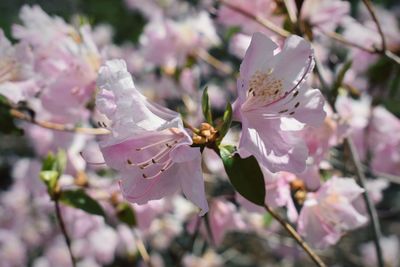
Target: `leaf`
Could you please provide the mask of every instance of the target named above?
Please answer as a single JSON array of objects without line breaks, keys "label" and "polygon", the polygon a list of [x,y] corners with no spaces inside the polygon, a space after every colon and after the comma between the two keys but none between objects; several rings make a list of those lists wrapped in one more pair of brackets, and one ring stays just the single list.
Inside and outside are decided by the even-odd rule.
[{"label": "leaf", "polygon": [[47,188],[49,194],[51,198],[54,198],[57,185],[59,178],[63,173],[66,167],[67,159],[65,152],[63,150],[59,150],[55,156],[51,151],[43,161],[42,165],[42,169],[39,175],[40,179],[43,181]]},{"label": "leaf", "polygon": [[80,209],[88,213],[105,217],[105,214],[102,208],[99,203],[88,195],[87,195],[85,191],[81,189],[76,189],[78,190],[68,190],[62,191],[60,198],[61,202],[67,205],[75,208]]},{"label": "leaf", "polygon": [[51,151],[44,160],[42,164],[42,171],[56,171],[61,175],[64,171],[66,167],[67,161],[67,157],[65,151],[60,149],[55,156]]},{"label": "leaf", "polygon": [[225,169],[232,184],[237,191],[245,198],[255,204],[262,206],[264,206],[265,196],[266,194],[264,181],[263,174],[259,166],[257,160],[253,156],[243,159],[237,154],[234,154],[235,150],[234,146],[220,146],[220,155],[222,159]]},{"label": "leaf", "polygon": [[222,125],[220,127],[219,132],[219,136],[217,140],[217,144],[219,144],[222,140],[226,134],[228,132],[232,122],[232,107],[230,103],[231,102],[228,102],[226,108],[225,112],[224,112]]},{"label": "leaf", "polygon": [[203,90],[202,101],[202,111],[205,119],[208,123],[212,124],[213,120],[212,119],[211,107],[208,94],[208,87],[205,87],[204,92]]},{"label": "leaf", "polygon": [[57,171],[50,170],[40,171],[39,176],[40,178],[46,186],[49,194],[52,198],[54,195],[54,191],[56,190],[57,182],[58,180],[60,175],[59,174]]},{"label": "leaf", "polygon": [[134,210],[133,210],[131,205],[129,203],[125,202],[121,203],[120,202],[116,208],[117,214],[118,219],[122,222],[126,224],[131,227],[133,227],[137,225],[137,222]]}]

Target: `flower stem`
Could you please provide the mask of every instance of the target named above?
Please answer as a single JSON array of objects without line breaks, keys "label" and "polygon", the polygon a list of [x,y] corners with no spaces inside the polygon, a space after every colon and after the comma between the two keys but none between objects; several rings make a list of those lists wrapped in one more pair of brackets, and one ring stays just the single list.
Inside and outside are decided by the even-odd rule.
[{"label": "flower stem", "polygon": [[72,266],[75,267],[76,267],[76,260],[73,254],[71,247],[71,240],[67,233],[65,225],[60,208],[59,202],[57,198],[53,201],[55,202],[55,206],[56,216],[58,221],[63,235],[68,248],[69,253],[71,260]]},{"label": "flower stem", "polygon": [[256,22],[262,26],[279,35],[282,37],[288,37],[291,33],[280,27],[276,25],[270,21],[262,17],[259,17],[245,10],[241,9],[241,8],[230,3],[229,1],[225,0],[220,0],[221,4],[233,10],[250,19]]},{"label": "flower stem", "polygon": [[369,12],[376,26],[381,38],[381,47],[380,52],[382,52],[386,51],[386,43],[384,34],[381,26],[378,20],[372,5],[370,1],[368,0],[363,0],[364,5],[365,5]]},{"label": "flower stem", "polygon": [[136,244],[138,251],[147,267],[153,267],[153,264],[151,263],[151,259],[142,239],[138,233],[134,229],[134,233]]},{"label": "flower stem", "polygon": [[380,244],[380,240],[382,235],[379,221],[376,210],[368,193],[366,189],[366,178],[362,169],[361,160],[360,162],[359,156],[352,140],[349,136],[345,140],[345,144],[348,148],[350,153],[350,158],[355,168],[357,179],[358,184],[364,189],[363,197],[365,202],[370,219],[373,230],[374,236],[374,243],[379,267],[383,267],[385,266],[383,258],[382,250]]},{"label": "flower stem", "polygon": [[36,120],[30,116],[14,108],[11,108],[10,111],[11,116],[18,119],[32,123],[41,127],[44,128],[57,131],[68,132],[84,134],[93,135],[103,135],[108,134],[111,132],[109,130],[102,128],[91,128],[75,127],[71,125],[68,125],[50,122],[46,121],[42,121]]},{"label": "flower stem", "polygon": [[269,206],[266,204],[264,204],[264,209],[265,207],[266,211],[270,213],[272,217],[274,217],[281,225],[290,235],[302,248],[310,257],[318,267],[325,267],[327,266],[321,259],[309,246],[301,237],[291,225],[287,222],[277,213]]}]

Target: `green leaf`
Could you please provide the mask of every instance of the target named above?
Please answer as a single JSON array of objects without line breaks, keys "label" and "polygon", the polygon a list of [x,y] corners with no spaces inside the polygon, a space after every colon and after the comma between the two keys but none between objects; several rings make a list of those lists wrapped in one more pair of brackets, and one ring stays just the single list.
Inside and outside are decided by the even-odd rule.
[{"label": "green leaf", "polygon": [[88,195],[87,195],[85,191],[81,189],[76,189],[78,190],[68,190],[62,191],[60,198],[60,201],[65,204],[75,208],[80,209],[88,213],[105,217],[105,214],[102,208],[97,201],[92,198]]},{"label": "green leaf", "polygon": [[63,173],[66,167],[67,159],[65,152],[63,150],[59,150],[55,156],[51,151],[43,161],[42,165],[42,169],[39,175],[41,180],[45,183],[49,194],[52,198],[54,198],[57,185],[59,178]]},{"label": "green leaf", "polygon": [[44,160],[42,164],[42,170],[55,171],[56,171],[61,175],[64,171],[66,167],[67,161],[67,157],[65,151],[60,149],[55,156],[51,151],[46,158]]},{"label": "green leaf", "polygon": [[237,154],[234,154],[235,150],[234,146],[220,146],[220,155],[222,159],[226,172],[232,184],[237,191],[245,198],[255,204],[262,206],[264,206],[265,196],[266,195],[264,179],[263,174],[259,166],[257,160],[253,156],[243,159]]},{"label": "green leaf", "polygon": [[47,188],[48,192],[51,197],[53,197],[55,189],[56,189],[57,183],[58,180],[60,175],[59,174],[57,171],[51,170],[43,170],[45,171],[41,171],[39,175],[40,179],[43,181]]},{"label": "green leaf", "polygon": [[219,144],[228,131],[231,125],[232,121],[232,107],[230,103],[231,102],[228,102],[223,117],[223,121],[221,126],[218,130],[219,132],[219,136],[217,140],[217,144]]},{"label": "green leaf", "polygon": [[118,219],[122,222],[126,224],[131,227],[133,227],[137,225],[137,222],[134,210],[133,210],[131,205],[129,203],[125,202],[121,203],[120,202],[116,208],[117,214]]},{"label": "green leaf", "polygon": [[208,93],[208,87],[205,87],[204,92],[203,90],[202,101],[202,111],[205,119],[208,123],[212,124],[213,120],[212,119],[211,107],[209,98]]}]

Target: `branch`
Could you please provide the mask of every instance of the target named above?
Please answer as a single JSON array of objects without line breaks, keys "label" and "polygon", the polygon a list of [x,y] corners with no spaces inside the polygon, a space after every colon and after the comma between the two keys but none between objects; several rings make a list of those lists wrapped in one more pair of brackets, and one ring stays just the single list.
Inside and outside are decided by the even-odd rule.
[{"label": "branch", "polygon": [[68,249],[72,264],[73,267],[76,267],[76,260],[73,254],[71,247],[71,240],[67,233],[64,221],[62,216],[58,199],[56,199],[54,200],[55,204],[56,216],[60,226],[62,234],[63,234],[65,241],[67,245]]},{"label": "branch", "polygon": [[318,27],[318,30],[322,32],[322,33],[330,38],[339,42],[345,45],[354,47],[369,53],[373,54],[377,52],[375,49],[371,48],[365,47],[354,42],[350,41],[346,39],[341,35],[335,32],[327,32]]},{"label": "branch", "polygon": [[197,57],[201,59],[218,70],[219,70],[225,74],[230,75],[234,72],[233,71],[231,67],[213,56],[203,49],[196,49],[194,53]]},{"label": "branch", "polygon": [[279,214],[274,211],[266,204],[264,204],[264,209],[265,207],[266,211],[270,213],[281,225],[290,235],[302,248],[310,257],[314,262],[317,266],[322,267],[327,267],[327,266],[320,258],[309,246],[301,237],[292,226],[283,219]]},{"label": "branch", "polygon": [[147,267],[153,267],[150,257],[145,246],[143,241],[138,233],[134,230],[133,230],[134,232],[135,240],[138,251]]},{"label": "branch", "polygon": [[374,235],[374,243],[376,251],[379,267],[383,267],[385,266],[383,258],[382,250],[380,244],[380,240],[382,235],[379,221],[376,210],[368,193],[366,189],[366,178],[364,174],[359,156],[351,138],[347,137],[345,140],[345,145],[349,148],[351,160],[355,168],[358,183],[364,190],[363,197],[365,202],[372,226]]},{"label": "branch", "polygon": [[386,43],[384,34],[380,24],[378,20],[372,5],[370,1],[368,0],[363,0],[363,2],[367,8],[372,18],[375,23],[381,38],[381,48],[380,52],[383,53],[387,50],[386,47]]},{"label": "branch", "polygon": [[270,21],[264,18],[255,15],[234,5],[233,5],[226,0],[219,0],[223,5],[233,10],[250,19],[251,19],[256,22],[262,26],[279,35],[282,37],[287,37],[292,34],[291,33],[276,25]]},{"label": "branch", "polygon": [[30,116],[16,109],[12,108],[11,107],[10,112],[11,116],[18,119],[29,122],[44,128],[54,130],[56,131],[69,132],[84,134],[93,135],[101,135],[110,134],[110,131],[104,128],[91,128],[75,127],[72,125],[68,125],[56,123],[45,121],[36,120]]}]

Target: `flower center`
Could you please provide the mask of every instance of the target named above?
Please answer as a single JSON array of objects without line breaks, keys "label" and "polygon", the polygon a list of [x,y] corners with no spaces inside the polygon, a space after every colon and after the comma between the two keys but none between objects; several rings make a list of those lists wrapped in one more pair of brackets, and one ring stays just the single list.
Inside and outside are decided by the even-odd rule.
[{"label": "flower center", "polygon": [[272,75],[274,69],[270,69],[266,72],[256,71],[252,76],[248,83],[247,98],[245,102],[242,107],[244,111],[265,106],[284,97],[285,93],[283,89],[283,84],[282,80],[274,78]]},{"label": "flower center", "polygon": [[[169,156],[169,154],[175,147],[184,137],[183,133],[179,129],[175,128],[169,128],[168,130],[172,136],[171,135],[162,140],[135,149],[137,153],[146,153],[146,150],[155,149],[156,153],[150,156],[145,156],[146,159],[140,162],[134,162],[130,159],[127,159],[127,164],[133,166],[138,167],[142,170],[142,174],[143,178],[147,179],[151,179],[156,177],[160,174],[165,171],[172,166],[172,161]],[[146,170],[151,169],[148,171]]]}]

